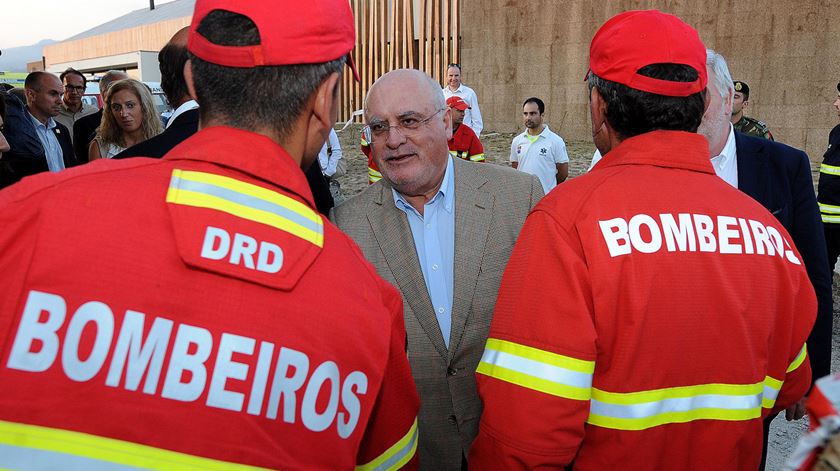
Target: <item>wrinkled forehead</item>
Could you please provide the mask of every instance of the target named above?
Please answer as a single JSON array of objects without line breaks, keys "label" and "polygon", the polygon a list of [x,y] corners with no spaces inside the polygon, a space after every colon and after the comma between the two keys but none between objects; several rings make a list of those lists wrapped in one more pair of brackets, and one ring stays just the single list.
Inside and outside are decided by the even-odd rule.
[{"label": "wrinkled forehead", "polygon": [[376,84],[369,92],[365,108],[365,116],[368,122],[372,120],[386,120],[403,116],[416,115],[427,116],[435,111],[435,96],[428,84],[423,81],[410,79],[384,81]]}]

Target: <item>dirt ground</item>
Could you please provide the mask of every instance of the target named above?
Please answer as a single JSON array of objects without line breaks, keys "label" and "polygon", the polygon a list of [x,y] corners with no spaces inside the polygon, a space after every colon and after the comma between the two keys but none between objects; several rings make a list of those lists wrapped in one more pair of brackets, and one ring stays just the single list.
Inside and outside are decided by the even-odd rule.
[{"label": "dirt ground", "polygon": [[[360,126],[354,125],[338,133],[347,167],[347,174],[338,179],[344,196],[351,197],[367,187],[367,162],[359,147]],[[774,420],[770,433],[770,446],[768,452],[767,471],[781,470],[788,456],[794,449],[799,438],[808,426],[807,418],[794,422],[786,422],[783,413]],[[486,160],[494,164],[507,165],[510,151],[510,145],[515,133],[505,133],[485,132],[481,138],[485,151]],[[595,147],[590,141],[566,141],[570,162],[569,178],[573,178],[587,172]],[[832,371],[837,371],[840,364],[840,303],[835,303],[834,319]],[[834,299],[840,299],[840,277],[835,273],[834,290]],[[812,162],[813,177],[815,182],[818,176],[819,163]]]}]

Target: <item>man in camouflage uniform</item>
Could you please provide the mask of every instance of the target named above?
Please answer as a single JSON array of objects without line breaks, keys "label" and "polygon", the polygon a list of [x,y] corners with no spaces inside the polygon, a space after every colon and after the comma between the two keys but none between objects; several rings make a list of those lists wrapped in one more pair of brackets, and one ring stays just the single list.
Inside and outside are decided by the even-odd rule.
[{"label": "man in camouflage uniform", "polygon": [[739,81],[734,81],[734,94],[731,121],[735,130],[748,135],[774,140],[772,135],[764,122],[753,118],[748,117],[743,114],[743,109],[748,106],[749,101],[749,87],[745,82]]}]

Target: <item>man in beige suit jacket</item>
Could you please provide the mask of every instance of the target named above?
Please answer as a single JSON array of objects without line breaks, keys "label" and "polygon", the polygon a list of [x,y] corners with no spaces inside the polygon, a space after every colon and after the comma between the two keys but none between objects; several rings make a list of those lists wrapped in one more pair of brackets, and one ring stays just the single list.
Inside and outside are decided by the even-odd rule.
[{"label": "man in beige suit jacket", "polygon": [[[367,259],[375,266],[379,274],[402,291],[408,342],[408,356],[421,400],[419,420],[419,454],[421,470],[458,470],[465,466],[469,448],[476,435],[482,406],[476,390],[475,370],[482,355],[503,270],[528,212],[544,194],[537,178],[502,166],[472,163],[449,157],[447,142],[451,135],[451,118],[440,88],[424,73],[413,70],[398,70],[382,76],[371,88],[365,106],[366,121],[371,128],[373,156],[384,179],[333,210],[332,219],[358,243]],[[418,257],[418,238],[429,237],[428,231],[436,231],[442,241],[438,246],[419,243],[425,257]],[[450,268],[449,285],[430,282],[437,290],[428,289],[426,277],[438,276]],[[429,251],[436,252],[444,253],[441,265],[430,262]],[[446,263],[447,240],[451,259]],[[441,332],[449,332],[447,340]]]}]

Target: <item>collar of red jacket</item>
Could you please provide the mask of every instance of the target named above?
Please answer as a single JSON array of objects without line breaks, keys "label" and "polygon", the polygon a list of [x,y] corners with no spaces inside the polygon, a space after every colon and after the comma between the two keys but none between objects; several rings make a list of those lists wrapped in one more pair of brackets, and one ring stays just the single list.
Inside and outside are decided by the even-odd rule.
[{"label": "collar of red jacket", "polygon": [[300,167],[284,149],[266,136],[240,129],[224,126],[214,126],[200,130],[186,141],[172,149],[164,158],[168,160],[191,160],[210,162],[248,174],[273,186],[281,187],[302,197],[309,206],[314,208],[313,197],[305,176]]},{"label": "collar of red jacket", "polygon": [[711,174],[715,174],[710,158],[707,139],[699,134],[680,131],[667,131],[661,130],[643,134],[626,139],[618,146],[610,151],[596,167],[603,168],[621,165],[632,165],[643,164],[674,168],[682,168]]}]

